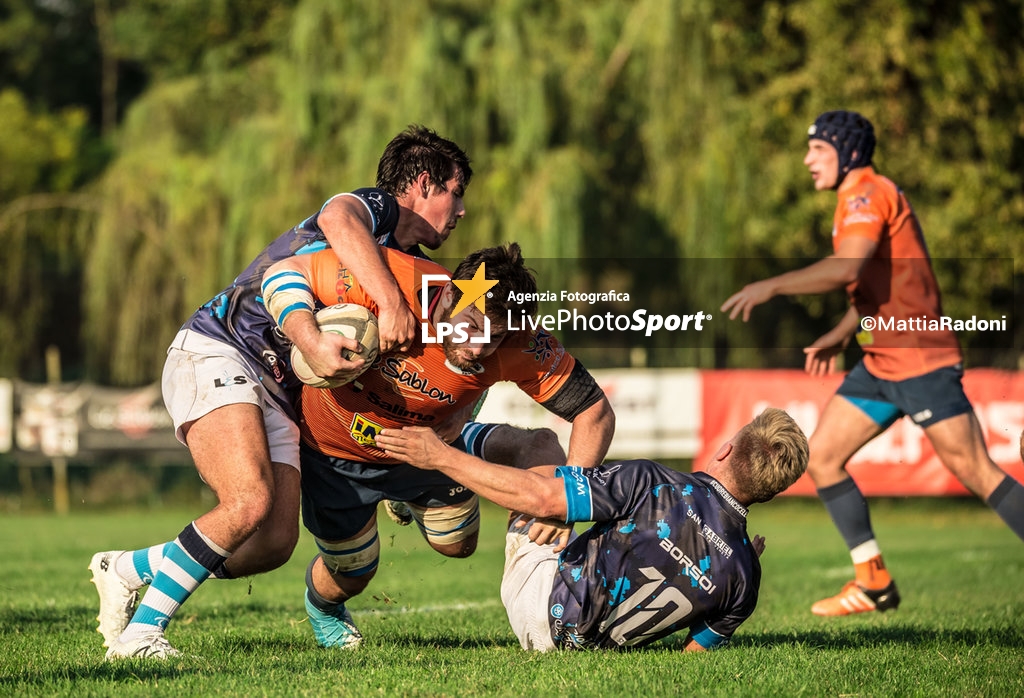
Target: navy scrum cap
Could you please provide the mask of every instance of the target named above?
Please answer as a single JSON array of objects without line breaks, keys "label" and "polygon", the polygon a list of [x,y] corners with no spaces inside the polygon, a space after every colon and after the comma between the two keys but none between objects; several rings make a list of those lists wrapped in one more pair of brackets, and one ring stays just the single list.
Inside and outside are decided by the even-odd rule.
[{"label": "navy scrum cap", "polygon": [[858,113],[850,111],[840,110],[826,112],[820,115],[808,129],[808,139],[818,139],[830,143],[838,152],[839,174],[836,186],[840,184],[851,169],[870,165],[876,142],[873,126],[870,121]]}]

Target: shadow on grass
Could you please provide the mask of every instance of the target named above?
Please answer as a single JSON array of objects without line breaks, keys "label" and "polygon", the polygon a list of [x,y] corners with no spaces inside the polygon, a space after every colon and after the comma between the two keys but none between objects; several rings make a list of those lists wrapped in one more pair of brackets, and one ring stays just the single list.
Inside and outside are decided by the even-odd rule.
[{"label": "shadow on grass", "polygon": [[164,660],[140,659],[125,659],[109,662],[98,659],[101,655],[84,656],[79,660],[53,660],[41,657],[31,665],[0,670],[0,696],[34,686],[51,690],[56,686],[89,682],[145,685],[202,675],[235,674],[248,671],[248,664],[274,658],[276,671],[302,673],[310,670],[310,661],[355,668],[365,663],[377,666],[383,653],[396,665],[421,666],[422,650],[475,650],[501,648],[519,648],[516,642],[504,639],[464,638],[446,636],[391,635],[368,641],[366,651],[328,650],[316,646],[312,637],[300,639],[261,638],[251,639],[232,637],[199,643],[192,654],[189,646],[182,646],[183,656]]},{"label": "shadow on grass", "polygon": [[[398,636],[389,634],[364,637],[363,647],[372,652],[391,649],[401,650],[444,649],[464,649],[471,650],[513,647],[518,647],[518,642],[513,638],[477,638],[454,636],[426,636],[420,635]],[[311,634],[295,639],[257,638],[253,639],[234,637],[216,639],[216,652],[247,655],[264,654],[279,656],[283,654],[308,652],[329,653],[339,652],[345,655],[357,656],[359,651],[328,649],[319,647]]]},{"label": "shadow on grass", "polygon": [[195,674],[202,669],[187,660],[162,660],[156,661],[139,659],[92,664],[54,666],[50,663],[49,668],[36,671],[25,670],[15,673],[0,675],[0,692],[6,693],[2,688],[8,686],[24,690],[26,686],[38,686],[52,688],[65,682],[76,683],[80,681],[92,681],[142,684],[157,680],[166,680]]},{"label": "shadow on grass", "polygon": [[[160,661],[132,659],[109,662],[87,659],[77,662],[42,659],[30,666],[0,671],[0,695],[35,686],[52,690],[56,686],[84,681],[144,685],[201,675],[230,674],[239,671],[231,665],[240,658],[274,657],[278,671],[308,672],[310,655],[351,667],[367,662],[376,665],[389,650],[397,652],[390,659],[397,667],[407,663],[419,667],[421,650],[451,650],[518,649],[518,643],[512,638],[456,637],[445,635],[389,634],[368,641],[368,652],[323,650],[311,640],[222,638],[203,646],[198,656],[186,653],[183,657]],[[982,645],[1024,649],[1024,632],[1013,628],[978,630],[968,629],[929,631],[916,627],[902,627],[767,633],[733,639],[732,649],[760,650],[804,648],[813,651],[841,651],[903,645],[918,648],[931,645],[976,647]],[[675,639],[648,648],[655,651],[677,651],[682,648],[681,640]],[[41,613],[33,613],[31,621],[46,622]],[[0,614],[0,623],[11,617],[10,611]]]},{"label": "shadow on grass", "polygon": [[812,649],[829,650],[842,650],[875,647],[885,645],[903,645],[918,647],[933,645],[996,646],[1010,648],[1024,648],[1024,629],[1006,627],[974,629],[934,630],[912,625],[880,628],[840,628],[799,632],[768,632],[756,635],[742,635],[733,639],[731,645],[735,647],[758,648],[799,645]]},{"label": "shadow on grass", "polygon": [[420,633],[414,634],[388,633],[380,636],[378,644],[400,648],[429,649],[481,649],[504,648],[519,648],[519,643],[510,633],[507,637],[472,637],[465,635],[427,635]]},{"label": "shadow on grass", "polygon": [[[43,633],[56,632],[55,628],[64,631],[68,627],[88,627],[94,630],[99,607],[98,602],[94,604],[78,605],[37,605],[33,607],[20,607],[0,608],[0,636],[14,632],[36,632]],[[252,622],[254,618],[273,617],[289,618],[294,617],[305,617],[305,611],[299,606],[274,602],[252,601],[244,599],[240,601],[230,601],[216,608],[207,607],[197,613],[212,622],[244,625]],[[182,618],[191,616],[191,606],[185,606],[177,617]]]},{"label": "shadow on grass", "polygon": [[95,629],[96,625],[96,610],[84,607],[70,607],[13,608],[0,609],[0,637],[9,634],[23,633],[44,634],[64,634],[71,630],[85,628]]}]

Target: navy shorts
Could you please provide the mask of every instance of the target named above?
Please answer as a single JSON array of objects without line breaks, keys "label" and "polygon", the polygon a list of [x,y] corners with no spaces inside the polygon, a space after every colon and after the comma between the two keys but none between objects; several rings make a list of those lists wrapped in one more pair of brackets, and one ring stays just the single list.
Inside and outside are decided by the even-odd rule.
[{"label": "navy shorts", "polygon": [[[374,515],[379,502],[386,499],[411,502],[424,507],[441,507],[461,503],[471,498],[474,493],[438,471],[418,469],[406,464],[382,464],[358,462],[322,454],[302,443],[300,447],[302,516],[305,527],[316,537],[328,541],[344,540],[355,536]],[[451,445],[481,458],[487,435],[500,425],[471,423],[467,424],[459,438]]]},{"label": "navy shorts", "polygon": [[842,396],[859,408],[884,430],[903,415],[909,415],[917,425],[924,427],[974,410],[963,390],[962,383],[962,365],[941,368],[923,375],[899,381],[891,381],[878,378],[868,372],[862,360],[852,369],[838,389],[837,394]]}]

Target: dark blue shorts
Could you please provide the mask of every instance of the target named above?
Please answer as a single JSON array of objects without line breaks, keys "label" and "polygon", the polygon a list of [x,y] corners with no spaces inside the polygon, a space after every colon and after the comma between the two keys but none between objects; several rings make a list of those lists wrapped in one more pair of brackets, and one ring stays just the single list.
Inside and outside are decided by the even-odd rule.
[{"label": "dark blue shorts", "polygon": [[[300,447],[302,516],[305,527],[316,537],[330,541],[344,540],[355,536],[373,516],[379,502],[386,499],[411,502],[424,507],[440,507],[466,502],[474,493],[437,471],[421,470],[406,464],[382,464],[357,462],[320,453],[302,443]],[[482,458],[485,437],[499,425],[468,423],[452,446]]]},{"label": "dark blue shorts", "polygon": [[903,415],[909,415],[916,424],[923,427],[972,411],[972,407],[963,390],[962,383],[963,370],[961,365],[945,367],[920,376],[899,381],[884,380],[874,376],[866,369],[862,360],[852,369],[838,389],[837,394],[842,396],[859,408],[884,430]]}]

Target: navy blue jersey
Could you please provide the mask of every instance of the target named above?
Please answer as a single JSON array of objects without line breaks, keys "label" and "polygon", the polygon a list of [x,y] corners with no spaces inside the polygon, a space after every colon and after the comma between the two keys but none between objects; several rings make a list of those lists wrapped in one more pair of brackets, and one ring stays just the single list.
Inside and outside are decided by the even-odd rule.
[{"label": "navy blue jersey", "polygon": [[[293,404],[302,384],[293,374],[288,363],[291,342],[281,333],[265,308],[260,294],[263,275],[272,264],[290,256],[314,252],[329,247],[326,238],[318,223],[319,216],[330,200],[319,211],[271,242],[234,281],[231,285],[197,310],[181,327],[226,343],[237,349],[246,361],[261,373],[264,386],[292,419],[296,418]],[[374,188],[362,188],[339,196],[355,196],[365,205],[372,219],[372,232],[378,243],[398,249],[393,237],[399,219],[399,206],[394,197],[382,190]],[[408,253],[423,256],[417,245]]]},{"label": "navy blue jersey", "polygon": [[562,466],[555,473],[564,479],[568,503],[567,523],[598,521],[566,547],[559,559],[559,566],[550,597],[550,623],[553,641],[561,648],[624,647],[644,645],[679,630],[689,630],[700,644],[708,649],[727,640],[756,607],[761,572],[759,562],[746,534],[746,510],[715,479],[704,473],[680,473],[648,460],[631,460],[587,468]]}]

